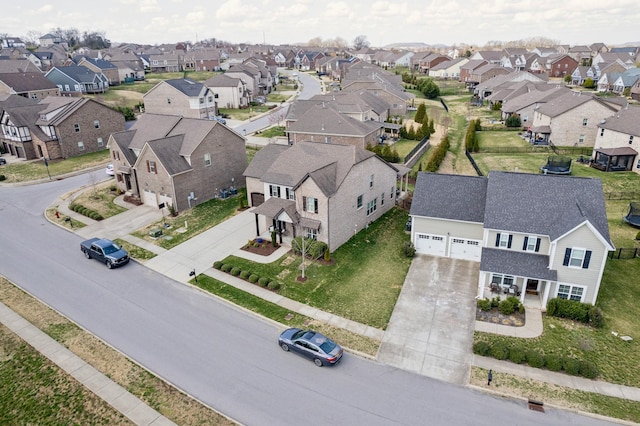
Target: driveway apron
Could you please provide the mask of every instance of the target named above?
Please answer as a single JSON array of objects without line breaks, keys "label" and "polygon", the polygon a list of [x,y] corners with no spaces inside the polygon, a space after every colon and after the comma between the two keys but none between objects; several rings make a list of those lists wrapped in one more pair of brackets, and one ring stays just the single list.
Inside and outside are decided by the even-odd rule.
[{"label": "driveway apron", "polygon": [[475,320],[475,297],[477,290],[479,263],[468,261],[422,255],[417,255],[413,260],[380,347],[378,354],[379,361],[399,368],[448,382],[464,385],[468,384],[472,359],[472,349]]}]

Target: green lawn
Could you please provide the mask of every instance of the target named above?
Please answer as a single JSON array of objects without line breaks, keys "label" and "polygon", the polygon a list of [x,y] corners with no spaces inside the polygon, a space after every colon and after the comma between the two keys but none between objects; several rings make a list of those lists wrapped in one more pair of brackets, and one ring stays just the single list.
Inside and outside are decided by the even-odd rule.
[{"label": "green lawn", "polygon": [[222,261],[259,275],[275,279],[283,284],[278,294],[320,309],[362,323],[382,329],[386,328],[410,264],[411,259],[403,255],[402,246],[410,238],[404,231],[407,215],[405,211],[395,208],[367,228],[358,233],[333,253],[334,264],[330,266],[308,262],[305,270],[306,282],[299,282],[295,279],[300,275],[301,257],[290,258],[286,256],[270,264],[258,264],[242,258],[231,256]]},{"label": "green lawn", "polygon": [[[77,171],[107,163],[109,160],[109,151],[105,149],[101,151],[83,155],[63,160],[53,160],[48,162],[48,170],[53,180],[58,176],[72,172]],[[0,174],[5,175],[7,183],[22,182],[48,178],[47,169],[43,161],[36,160],[30,161],[21,161],[5,165],[0,168]]]},{"label": "green lawn", "polygon": [[415,140],[404,139],[400,139],[392,145],[391,144],[391,148],[396,150],[401,159],[405,159],[404,158],[412,149],[416,147],[419,141]]},{"label": "green lawn", "polygon": [[[176,218],[165,214],[165,218],[132,233],[134,236],[154,243],[166,249],[170,249],[191,238],[205,231],[222,222],[235,214],[239,207],[241,202],[246,206],[246,190],[242,188],[238,191],[238,195],[230,197],[226,199],[213,199],[198,205],[191,209],[180,213]],[[154,239],[149,236],[149,232],[156,228],[161,228],[164,235],[160,238]],[[169,228],[164,227],[164,223],[170,226]],[[185,222],[188,226],[185,229]]]},{"label": "green lawn", "polygon": [[[605,315],[605,328],[596,329],[571,321],[548,317],[544,317],[544,331],[541,336],[533,339],[522,339],[477,332],[475,334],[475,341],[504,342],[510,345],[515,345],[528,349],[534,349],[546,354],[553,354],[592,361],[599,369],[599,379],[609,382],[640,388],[640,371],[637,367],[640,363],[640,351],[637,346],[640,336],[637,332],[640,328],[640,318],[637,314],[637,301],[640,296],[640,259],[630,260],[609,260],[606,265],[599,294],[598,303]],[[626,342],[612,334],[612,331],[634,337],[634,342]]]}]

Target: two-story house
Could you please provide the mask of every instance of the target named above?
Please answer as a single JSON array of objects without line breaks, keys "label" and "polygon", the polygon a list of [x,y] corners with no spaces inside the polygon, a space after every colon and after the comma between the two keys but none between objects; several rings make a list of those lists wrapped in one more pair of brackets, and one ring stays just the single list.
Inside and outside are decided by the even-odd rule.
[{"label": "two-story house", "polygon": [[567,75],[571,75],[575,69],[579,64],[579,62],[570,56],[565,54],[554,54],[542,59],[544,60],[545,71],[550,77],[559,78],[563,78]]},{"label": "two-story house", "polygon": [[111,133],[125,130],[125,119],[121,113],[92,99],[54,96],[48,96],[36,104],[4,109],[0,118],[3,148],[12,154],[27,160],[45,158],[52,160],[63,159],[106,149],[106,144]]},{"label": "two-story house", "polygon": [[152,54],[148,55],[150,72],[156,72],[160,73],[165,72],[179,72],[182,70],[181,59],[180,55],[177,53],[162,53],[158,54]]},{"label": "two-story house", "polygon": [[627,106],[612,116],[602,120],[598,123],[591,166],[604,171],[633,171],[640,174],[640,132],[640,107]]},{"label": "two-story house", "polygon": [[202,83],[194,81],[190,79],[173,79],[161,81],[142,96],[146,113],[176,115],[190,118],[205,119],[213,119],[217,114],[217,108],[216,95],[207,87]]},{"label": "two-story house", "polygon": [[517,295],[523,303],[545,307],[549,299],[557,297],[595,304],[598,294],[608,252],[614,250],[609,234],[602,184],[599,179],[491,171],[487,177],[479,177],[425,173],[419,172],[410,213],[412,224],[411,238],[418,253],[479,262],[479,274],[477,286],[479,297],[492,297],[492,288],[502,293]]},{"label": "two-story house", "polygon": [[246,86],[245,82],[241,79],[232,77],[226,74],[217,74],[206,80],[203,84],[211,90],[217,97],[217,104],[218,108],[239,109],[248,107],[251,100],[250,93]]},{"label": "two-story house", "polygon": [[54,83],[60,90],[61,95],[66,96],[80,96],[84,94],[103,93],[109,90],[109,84],[108,80],[104,74],[95,72],[85,67],[75,66],[62,66],[58,67],[54,67],[45,74],[45,77]]},{"label": "two-story house", "polygon": [[162,203],[180,212],[217,197],[223,197],[232,188],[244,187],[244,178],[242,174],[247,166],[247,162],[244,138],[225,126],[214,120],[204,120],[146,113],[141,115],[133,126],[128,130],[111,134],[108,144],[114,169],[117,187],[146,204],[155,207]]},{"label": "two-story house", "polygon": [[452,60],[448,60],[440,63],[436,65],[429,70],[429,75],[435,78],[448,79],[458,80],[460,76],[460,71],[462,66],[463,66],[470,61],[466,58],[461,57]]},{"label": "two-story house", "polygon": [[594,146],[597,124],[602,120],[612,115],[623,106],[614,102],[610,102],[606,100],[588,93],[572,92],[554,98],[543,104],[537,106],[534,110],[534,115],[531,130],[533,139],[552,143],[558,146],[577,146],[590,147]]},{"label": "two-story house", "polygon": [[322,143],[302,142],[293,146],[269,144],[257,153],[245,172],[249,205],[254,207],[252,211],[256,216],[256,234],[260,235],[273,228],[286,238],[303,236],[325,242],[333,252],[355,234],[377,219],[395,205],[397,170],[370,151],[347,145],[331,145]]}]

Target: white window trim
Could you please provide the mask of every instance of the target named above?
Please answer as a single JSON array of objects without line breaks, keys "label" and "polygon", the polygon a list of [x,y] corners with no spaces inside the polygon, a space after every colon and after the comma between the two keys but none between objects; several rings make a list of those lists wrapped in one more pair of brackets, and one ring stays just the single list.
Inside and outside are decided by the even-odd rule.
[{"label": "white window trim", "polygon": [[499,248],[508,248],[509,237],[511,235],[507,233],[501,233],[500,235]]},{"label": "white window trim", "polygon": [[528,236],[526,251],[527,252],[535,252],[536,246],[538,243],[539,237],[533,236]]},{"label": "white window trim", "polygon": [[[572,300],[576,300],[582,302],[584,302],[587,290],[587,287],[573,284],[563,283],[557,283],[556,290],[556,297],[565,299],[560,294],[560,287],[563,286],[569,287],[568,292],[567,299]],[[582,293],[579,299],[572,298],[574,295],[574,289],[581,289]]]},{"label": "white window trim", "polygon": [[[584,248],[575,247],[571,248],[571,254],[569,258],[569,263],[567,267],[575,269],[583,269],[583,265],[584,263],[587,250],[587,249]],[[582,251],[582,256],[579,258],[574,256],[575,252],[577,251]],[[579,265],[573,265],[572,262],[575,258],[580,260]]]}]

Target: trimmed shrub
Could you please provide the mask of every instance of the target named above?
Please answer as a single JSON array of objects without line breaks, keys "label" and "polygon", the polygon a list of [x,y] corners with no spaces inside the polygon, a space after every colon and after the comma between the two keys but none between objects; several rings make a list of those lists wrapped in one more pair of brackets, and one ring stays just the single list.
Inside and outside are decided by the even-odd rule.
[{"label": "trimmed shrub", "polygon": [[558,298],[549,300],[548,307],[554,299],[555,307],[552,314],[547,309],[547,315],[575,320],[584,323],[589,323],[589,311],[592,306],[591,304],[582,303],[578,301]]},{"label": "trimmed shrub", "polygon": [[521,364],[526,361],[526,356],[524,351],[522,348],[518,347],[511,347],[509,350],[509,360],[517,364]]},{"label": "trimmed shrub", "polygon": [[545,363],[545,359],[542,354],[541,355],[538,351],[532,350],[530,350],[526,352],[526,358],[527,364],[531,367],[537,368],[541,368],[543,367]]},{"label": "trimmed shrub", "polygon": [[550,354],[545,356],[545,366],[548,370],[553,371],[559,371],[561,370],[563,365],[563,361],[560,356],[554,354]]},{"label": "trimmed shrub", "polygon": [[565,358],[563,361],[563,370],[567,373],[576,376],[580,374],[580,364],[579,360],[572,358]]},{"label": "trimmed shrub", "polygon": [[403,248],[403,252],[405,256],[409,258],[413,258],[415,256],[416,250],[414,245],[409,241],[408,241],[404,243]]},{"label": "trimmed shrub", "polygon": [[219,270],[220,270],[223,265],[223,262],[221,261],[215,261],[213,264],[213,268]]},{"label": "trimmed shrub", "polygon": [[498,307],[502,297],[498,296],[491,299],[491,306],[492,308],[496,308]]},{"label": "trimmed shrub", "polygon": [[229,264],[225,264],[221,266],[221,271],[227,273],[233,268],[233,265]]},{"label": "trimmed shrub", "polygon": [[597,378],[598,374],[599,374],[598,369],[596,365],[589,361],[581,360],[579,363],[579,369],[580,375],[586,378],[593,379]]},{"label": "trimmed shrub", "polygon": [[491,310],[491,302],[490,300],[485,298],[486,299],[481,299],[477,301],[477,305],[479,309],[483,311],[487,311]]},{"label": "trimmed shrub", "polygon": [[512,296],[500,302],[498,307],[500,312],[504,315],[509,315],[513,314],[516,308],[519,304],[518,300]]},{"label": "trimmed shrub", "polygon": [[551,316],[555,316],[555,315],[557,311],[557,303],[558,299],[556,298],[551,298],[547,303],[547,315]]},{"label": "trimmed shrub", "polygon": [[241,270],[239,277],[245,280],[247,280],[251,274],[250,271],[243,270],[242,272]]},{"label": "trimmed shrub", "polygon": [[234,267],[230,270],[230,274],[233,276],[237,276],[239,275],[241,271],[239,267]]},{"label": "trimmed shrub", "polygon": [[597,328],[602,328],[604,324],[604,318],[601,308],[594,306],[590,306],[588,313],[589,323],[592,327]]},{"label": "trimmed shrub", "polygon": [[479,341],[473,344],[473,352],[478,355],[482,356],[486,356],[489,355],[491,348],[489,344],[487,342],[483,341]]},{"label": "trimmed shrub", "polygon": [[4,181],[6,178],[6,176],[2,174],[0,174],[0,181]]},{"label": "trimmed shrub", "polygon": [[260,278],[259,276],[255,274],[251,274],[249,277],[248,281],[253,284],[254,283],[256,283],[259,279]]},{"label": "trimmed shrub", "polygon": [[494,358],[500,360],[506,360],[509,356],[509,348],[505,345],[501,343],[498,343],[491,347],[490,351],[490,355]]},{"label": "trimmed shrub", "polygon": [[275,281],[270,281],[267,287],[268,289],[273,291],[277,291],[281,288],[281,284],[279,282]]},{"label": "trimmed shrub", "polygon": [[314,259],[318,259],[324,256],[324,252],[329,248],[325,242],[319,241],[316,240],[309,248],[308,250],[308,254]]},{"label": "trimmed shrub", "polygon": [[267,287],[268,284],[270,280],[266,277],[260,277],[258,281],[258,284],[262,287]]}]

